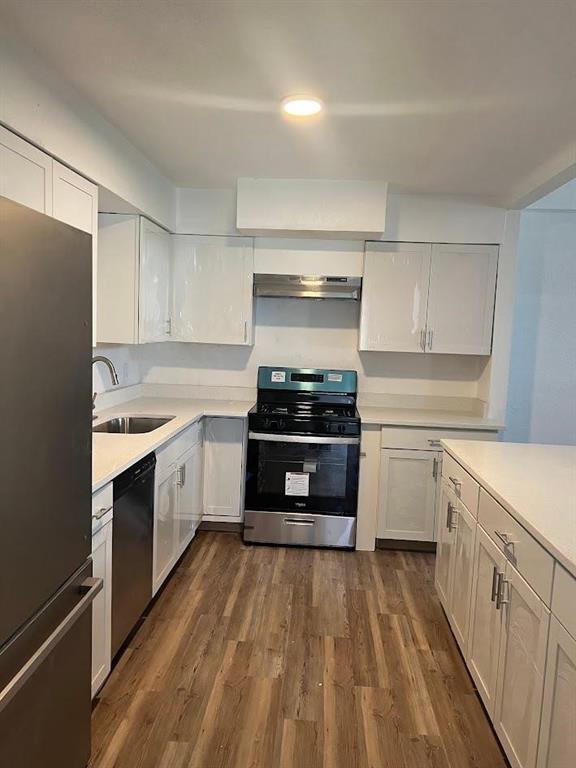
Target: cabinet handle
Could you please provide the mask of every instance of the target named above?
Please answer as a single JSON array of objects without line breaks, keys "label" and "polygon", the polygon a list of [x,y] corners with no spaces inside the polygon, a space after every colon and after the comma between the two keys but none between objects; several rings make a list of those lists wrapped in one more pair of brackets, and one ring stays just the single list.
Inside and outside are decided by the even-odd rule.
[{"label": "cabinet handle", "polygon": [[247,342],[247,335],[248,337],[247,330],[247,322],[245,319],[244,324],[244,342]]},{"label": "cabinet handle", "polygon": [[171,335],[172,327],[172,321],[169,317],[166,321],[165,326],[165,335]]},{"label": "cabinet handle", "polygon": [[457,529],[457,521],[458,513],[456,508],[452,506],[448,529],[451,533],[456,527]]},{"label": "cabinet handle", "polygon": [[498,575],[498,583],[496,599],[496,609],[498,610],[504,605],[509,603],[509,598],[504,598],[503,594],[505,586],[510,582],[504,579],[504,573],[500,572]]},{"label": "cabinet handle", "polygon": [[510,534],[505,532],[501,532],[494,530],[495,534],[503,543],[506,548],[512,546],[518,542],[510,538]]},{"label": "cabinet handle", "polygon": [[177,483],[179,487],[184,487],[186,480],[186,469],[185,465],[180,465],[178,468],[178,476]]},{"label": "cabinet handle", "polygon": [[420,332],[420,347],[422,351],[426,351],[426,331],[424,327]]},{"label": "cabinet handle", "polygon": [[93,513],[92,517],[97,520],[101,519],[104,516],[110,511],[114,508],[110,505],[109,507],[105,507],[99,508],[97,512]]},{"label": "cabinet handle", "polygon": [[434,333],[432,329],[431,329],[429,330],[428,331],[428,350],[430,351],[432,350],[433,342],[433,337]]},{"label": "cabinet handle", "polygon": [[451,481],[454,486],[455,494],[456,492],[457,496],[461,496],[461,488],[462,484],[460,480],[457,478],[450,476],[449,475],[449,480]]},{"label": "cabinet handle", "polygon": [[433,447],[442,448],[441,443],[439,439],[428,439],[428,442],[431,447]]},{"label": "cabinet handle", "polygon": [[437,479],[438,469],[438,459],[434,457],[433,462],[433,466],[432,475],[434,479]]},{"label": "cabinet handle", "polygon": [[449,501],[447,507],[446,527],[449,531],[451,530],[450,526],[451,522],[452,511],[453,507],[451,503]]},{"label": "cabinet handle", "polygon": [[493,566],[493,571],[492,585],[491,594],[491,602],[494,602],[496,598],[498,589],[498,582],[499,574],[497,566]]}]

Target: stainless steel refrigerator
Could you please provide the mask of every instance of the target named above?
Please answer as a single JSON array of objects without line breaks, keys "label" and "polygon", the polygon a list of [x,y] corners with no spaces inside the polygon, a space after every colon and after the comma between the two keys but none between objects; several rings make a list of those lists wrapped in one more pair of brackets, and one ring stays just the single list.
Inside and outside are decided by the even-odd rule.
[{"label": "stainless steel refrigerator", "polygon": [[91,547],[91,237],[85,233],[0,197],[0,766],[15,768],[85,768],[90,752],[91,603],[102,582],[92,578]]}]

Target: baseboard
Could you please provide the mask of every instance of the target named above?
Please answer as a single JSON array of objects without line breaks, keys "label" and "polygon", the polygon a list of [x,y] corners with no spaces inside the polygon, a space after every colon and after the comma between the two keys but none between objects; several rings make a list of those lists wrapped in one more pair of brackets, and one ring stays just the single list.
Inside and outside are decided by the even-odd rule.
[{"label": "baseboard", "polygon": [[405,540],[389,539],[376,539],[376,549],[389,549],[426,552],[436,552],[436,543],[433,542]]},{"label": "baseboard", "polygon": [[243,529],[243,523],[235,522],[225,522],[207,521],[203,521],[200,525],[198,530],[203,531],[212,531],[236,533],[242,533]]}]

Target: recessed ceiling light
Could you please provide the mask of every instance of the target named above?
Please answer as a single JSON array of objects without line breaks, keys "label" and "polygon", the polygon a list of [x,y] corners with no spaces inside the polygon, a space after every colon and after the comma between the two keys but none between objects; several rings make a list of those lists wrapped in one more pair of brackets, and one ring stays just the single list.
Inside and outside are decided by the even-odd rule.
[{"label": "recessed ceiling light", "polygon": [[284,99],[282,103],[282,108],[283,112],[291,116],[304,117],[314,116],[323,110],[323,104],[321,100],[315,97],[307,96],[292,96]]}]

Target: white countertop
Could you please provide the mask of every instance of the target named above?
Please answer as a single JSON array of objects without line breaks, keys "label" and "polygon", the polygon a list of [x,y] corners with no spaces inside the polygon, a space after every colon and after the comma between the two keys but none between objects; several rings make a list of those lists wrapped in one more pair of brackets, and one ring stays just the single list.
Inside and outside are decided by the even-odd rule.
[{"label": "white countertop", "polygon": [[520,524],[534,536],[551,555],[576,577],[576,447],[472,441],[443,440],[442,445]]},{"label": "white countertop", "polygon": [[359,405],[358,408],[363,424],[374,424],[384,426],[415,426],[424,427],[481,430],[488,430],[495,431],[503,428],[505,424],[464,412],[460,412],[444,410],[420,409]]},{"label": "white countertop", "polygon": [[149,433],[124,435],[118,434],[93,433],[92,478],[92,491],[94,492],[143,457],[177,435],[182,430],[205,416],[215,416],[245,418],[254,403],[250,401],[182,398],[157,398],[145,397],[129,401],[99,413],[95,425],[117,415],[175,416],[176,417],[163,426]]}]

